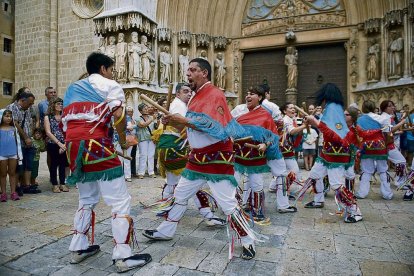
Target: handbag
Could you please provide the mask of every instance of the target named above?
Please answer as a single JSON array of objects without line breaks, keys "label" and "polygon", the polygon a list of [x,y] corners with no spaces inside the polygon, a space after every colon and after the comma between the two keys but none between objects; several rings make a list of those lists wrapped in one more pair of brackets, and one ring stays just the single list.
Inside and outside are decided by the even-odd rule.
[{"label": "handbag", "polygon": [[126,135],[126,141],[129,146],[134,146],[138,144],[138,140],[136,136],[134,135]]}]

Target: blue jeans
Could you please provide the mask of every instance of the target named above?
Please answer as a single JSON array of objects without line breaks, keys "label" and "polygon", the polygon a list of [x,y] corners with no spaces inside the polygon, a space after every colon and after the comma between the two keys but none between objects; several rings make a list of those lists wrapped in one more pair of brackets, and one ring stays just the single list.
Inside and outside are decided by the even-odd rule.
[{"label": "blue jeans", "polygon": [[33,162],[36,151],[37,150],[33,147],[25,148],[27,147],[22,147],[23,162],[22,166],[24,171],[32,171],[33,166]]}]

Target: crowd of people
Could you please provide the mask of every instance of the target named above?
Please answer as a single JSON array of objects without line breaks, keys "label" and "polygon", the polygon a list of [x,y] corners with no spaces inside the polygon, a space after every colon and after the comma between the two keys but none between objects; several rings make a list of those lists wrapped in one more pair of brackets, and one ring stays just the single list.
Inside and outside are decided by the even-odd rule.
[{"label": "crowd of people", "polygon": [[[355,103],[345,109],[342,93],[335,84],[327,83],[317,92],[316,105],[309,105],[307,112],[288,102],[280,107],[270,101],[270,87],[265,84],[249,87],[244,102],[230,111],[223,92],[211,83],[211,67],[207,60],[196,58],[190,62],[187,71],[188,83],[179,83],[175,90],[175,98],[170,105],[165,98],[160,99],[159,105],[169,109],[167,114],[162,113],[150,104],[142,103],[138,106],[139,116],[134,116],[134,108],[127,105],[122,87],[113,80],[114,61],[102,53],[92,53],[85,62],[89,76],[69,85],[63,99],[57,97],[55,89],[48,87],[45,91],[46,99],[33,108],[35,98],[28,88],[21,88],[12,103],[5,109],[0,110],[1,121],[0,128],[1,201],[7,201],[5,177],[9,176],[11,199],[16,200],[25,193],[39,193],[36,178],[38,174],[40,152],[47,150],[47,161],[53,193],[68,192],[67,184],[76,184],[79,194],[79,206],[74,217],[74,235],[68,249],[72,252],[71,263],[78,263],[101,250],[89,234],[94,225],[94,209],[101,196],[112,209],[112,231],[115,244],[112,257],[118,272],[124,272],[152,261],[150,254],[133,254],[131,249],[133,226],[133,219],[130,215],[131,198],[126,185],[134,176],[142,180],[146,174],[153,179],[158,172],[165,180],[159,213],[166,218],[157,228],[144,230],[143,235],[152,240],[172,240],[191,197],[209,226],[229,226],[230,241],[241,240],[243,260],[256,257],[256,242],[265,242],[266,237],[253,230],[251,222],[264,226],[271,223],[265,212],[265,186],[263,174],[270,172],[273,178],[268,187],[270,192],[276,193],[275,206],[280,214],[298,212],[296,202],[302,199],[309,189],[313,189],[314,199],[303,206],[307,208],[324,208],[325,194],[330,187],[334,191],[336,202],[346,223],[355,223],[363,219],[357,200],[368,197],[371,180],[376,172],[379,176],[381,196],[386,200],[393,199],[389,162],[396,168],[394,182],[398,189],[405,189],[403,200],[413,200],[414,169],[409,170],[414,150],[413,120],[414,112],[404,105],[404,112],[397,112],[394,103],[388,99],[380,104],[380,114],[376,114],[376,104],[367,99],[359,110]],[[307,179],[301,177],[298,160],[303,155],[305,170],[310,171]],[[227,219],[220,218],[213,213],[213,206],[220,206]],[[361,174],[358,191],[353,183],[357,173]],[[229,255],[233,254],[231,243]]]}]

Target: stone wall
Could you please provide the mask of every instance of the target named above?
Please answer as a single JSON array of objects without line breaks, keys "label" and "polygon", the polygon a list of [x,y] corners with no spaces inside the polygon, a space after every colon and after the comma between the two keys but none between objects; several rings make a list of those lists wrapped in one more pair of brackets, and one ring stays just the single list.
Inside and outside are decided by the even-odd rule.
[{"label": "stone wall", "polygon": [[50,5],[51,1],[43,0],[32,0],[29,5],[27,1],[16,1],[15,18],[15,83],[14,87],[16,92],[21,86],[28,86],[36,96],[44,95],[44,89],[49,85],[50,79],[50,70],[49,66],[50,52]]}]

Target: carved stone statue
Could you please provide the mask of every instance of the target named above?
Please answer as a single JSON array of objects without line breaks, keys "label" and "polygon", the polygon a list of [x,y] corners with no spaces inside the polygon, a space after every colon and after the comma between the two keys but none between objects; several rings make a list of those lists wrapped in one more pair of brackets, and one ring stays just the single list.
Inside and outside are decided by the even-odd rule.
[{"label": "carved stone statue", "polygon": [[105,54],[114,60],[115,60],[116,49],[116,45],[115,44],[116,40],[115,36],[110,36],[109,39],[109,46],[108,44],[105,50]]},{"label": "carved stone statue", "polygon": [[403,54],[404,42],[403,38],[399,36],[400,35],[396,32],[392,32],[390,41],[388,49],[388,74],[389,78],[400,78],[402,74],[402,67],[403,57],[402,59]]},{"label": "carved stone statue", "polygon": [[98,52],[100,52],[104,54],[105,54],[106,50],[106,42],[105,37],[100,37],[99,42]]},{"label": "carved stone statue", "polygon": [[136,32],[132,32],[131,35],[131,41],[128,45],[129,59],[129,80],[132,81],[137,80],[141,80],[142,78],[141,65],[141,46],[138,42],[138,33]]},{"label": "carved stone statue", "polygon": [[142,78],[142,82],[147,83],[149,83],[150,79],[151,68],[150,61],[150,53],[148,53],[147,41],[147,37],[144,35],[142,35],[141,38],[141,58]]},{"label": "carved stone statue", "polygon": [[160,63],[160,85],[163,86],[168,86],[168,85],[171,81],[171,67],[173,63],[171,55],[169,52],[169,47],[167,46],[166,45],[160,53],[159,59]]},{"label": "carved stone statue", "polygon": [[189,58],[188,53],[186,48],[182,48],[181,50],[181,54],[179,56],[179,60],[178,58],[179,64],[179,81],[182,82],[187,82],[188,80],[188,79],[187,75],[186,75],[189,64]]},{"label": "carved stone statue", "polygon": [[147,55],[149,59],[150,65],[150,84],[156,84],[155,75],[156,77],[155,70],[156,60],[154,52],[152,51],[152,47],[151,43],[148,43],[147,48],[148,46]]},{"label": "carved stone statue", "polygon": [[380,75],[379,71],[380,67],[379,65],[380,53],[380,46],[376,39],[375,39],[371,41],[371,45],[368,49],[367,66],[367,77],[368,81],[374,82],[379,80],[379,75]]},{"label": "carved stone statue", "polygon": [[207,53],[207,51],[205,50],[201,50],[200,55],[199,59],[200,58],[207,60],[208,60]]},{"label": "carved stone statue", "polygon": [[220,89],[225,90],[226,80],[226,67],[223,56],[223,53],[219,52],[217,55],[217,57],[214,62],[215,76],[215,85],[220,88]]},{"label": "carved stone statue", "polygon": [[127,66],[127,60],[128,46],[126,42],[124,40],[124,34],[119,32],[118,37],[118,42],[116,46],[116,57],[115,61],[116,77],[117,81],[124,82],[127,80],[127,70],[126,72]]},{"label": "carved stone statue", "polygon": [[297,50],[293,47],[287,47],[287,53],[285,56],[285,64],[288,68],[287,77],[288,82],[287,83],[287,89],[290,90],[296,90],[297,86],[297,82],[298,72],[297,68],[298,54]]}]

